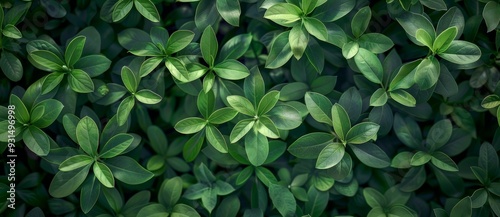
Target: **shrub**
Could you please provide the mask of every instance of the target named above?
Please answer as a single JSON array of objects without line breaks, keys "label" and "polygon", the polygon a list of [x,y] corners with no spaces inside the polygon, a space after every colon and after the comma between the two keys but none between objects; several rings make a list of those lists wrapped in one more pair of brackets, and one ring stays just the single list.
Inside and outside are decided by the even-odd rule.
[{"label": "shrub", "polygon": [[0,195],[6,198],[0,205],[1,216],[312,216],[500,216],[500,170],[498,155],[500,148],[500,74],[498,70],[500,41],[500,2],[493,0],[396,0],[378,1],[356,0],[155,0],[57,1],[3,0],[0,4],[0,77],[0,147],[5,174],[0,183]]}]

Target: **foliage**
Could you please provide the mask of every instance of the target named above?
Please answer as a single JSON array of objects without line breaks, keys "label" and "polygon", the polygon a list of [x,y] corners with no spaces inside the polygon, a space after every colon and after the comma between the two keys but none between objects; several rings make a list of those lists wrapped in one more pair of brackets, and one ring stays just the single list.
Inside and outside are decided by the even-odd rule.
[{"label": "foliage", "polygon": [[[0,196],[10,198],[11,183],[15,184],[15,210],[8,199],[0,203],[0,216],[288,216],[481,216],[500,216],[500,72],[500,2],[496,0],[393,0],[379,1],[357,0],[109,0],[103,1],[1,0],[0,5],[0,148],[6,157],[1,160],[6,165],[0,183]],[[12,171],[9,161],[15,153],[15,182],[10,179]]]}]

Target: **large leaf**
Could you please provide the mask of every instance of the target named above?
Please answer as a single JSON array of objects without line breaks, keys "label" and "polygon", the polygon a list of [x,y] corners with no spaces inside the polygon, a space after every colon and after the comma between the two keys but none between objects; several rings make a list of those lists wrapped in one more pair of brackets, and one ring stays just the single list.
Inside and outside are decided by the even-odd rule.
[{"label": "large leaf", "polygon": [[119,180],[127,184],[135,185],[144,183],[149,180],[153,177],[152,173],[148,171],[138,164],[138,162],[131,158],[126,156],[118,156],[113,158],[104,161],[111,171],[114,177]]},{"label": "large leaf", "polygon": [[315,133],[310,133],[302,136],[294,142],[289,146],[288,151],[293,155],[299,158],[306,159],[316,159],[321,152],[327,145],[331,144],[334,138],[333,134],[318,132],[313,132]]},{"label": "large leaf", "polygon": [[456,64],[469,64],[474,62],[478,60],[481,56],[481,51],[478,46],[470,42],[458,40],[453,40],[447,50],[438,55],[444,59]]},{"label": "large leaf", "polygon": [[147,19],[153,22],[159,22],[160,20],[160,16],[154,4],[151,0],[134,0],[134,3],[135,7],[139,13]]},{"label": "large leaf", "polygon": [[216,0],[216,7],[218,11],[224,20],[230,24],[234,26],[239,26],[239,17],[241,13],[241,9],[240,6],[239,1],[225,0]]},{"label": "large leaf", "polygon": [[372,82],[379,84],[381,84],[383,80],[383,70],[382,65],[380,61],[376,56],[376,55],[371,52],[370,51],[363,48],[360,48],[358,52],[354,57],[354,62],[355,60],[356,65],[360,71],[365,77],[366,78]]}]

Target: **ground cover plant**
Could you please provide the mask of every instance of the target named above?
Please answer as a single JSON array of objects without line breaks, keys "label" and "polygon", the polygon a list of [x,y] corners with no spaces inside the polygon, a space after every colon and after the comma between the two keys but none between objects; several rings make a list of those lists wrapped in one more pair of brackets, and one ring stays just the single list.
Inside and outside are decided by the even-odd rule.
[{"label": "ground cover plant", "polygon": [[0,0],[0,148],[4,167],[0,182],[0,216],[118,216],[131,217],[162,216],[257,216],[370,216],[435,216],[439,217],[500,216],[500,169],[498,152],[500,148],[500,2],[495,0],[106,0]]}]

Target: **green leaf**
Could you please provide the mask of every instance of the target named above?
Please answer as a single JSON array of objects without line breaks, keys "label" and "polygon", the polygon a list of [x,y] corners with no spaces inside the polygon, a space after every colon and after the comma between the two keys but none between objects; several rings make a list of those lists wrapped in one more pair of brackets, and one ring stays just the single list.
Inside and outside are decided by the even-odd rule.
[{"label": "green leaf", "polygon": [[137,91],[134,95],[135,97],[139,102],[146,104],[156,104],[161,102],[162,98],[160,95],[152,91],[147,89]]},{"label": "green leaf", "polygon": [[267,113],[275,106],[278,101],[280,96],[280,92],[278,91],[271,91],[269,92],[263,96],[258,105],[257,110],[257,115],[259,116],[263,115]]},{"label": "green leaf", "polygon": [[113,174],[112,174],[110,169],[104,164],[99,162],[95,162],[93,165],[93,171],[95,176],[105,187],[112,188],[114,187],[114,179]]},{"label": "green leaf", "polygon": [[114,136],[108,141],[104,145],[100,150],[99,155],[100,158],[111,158],[117,156],[121,154],[128,148],[129,148],[132,143],[134,139],[134,137],[128,134],[122,133],[121,133]]},{"label": "green leaf", "polygon": [[467,196],[462,199],[453,207],[451,211],[450,216],[461,216],[468,217],[472,216],[472,205],[471,198],[468,196]]},{"label": "green leaf", "polygon": [[64,106],[62,103],[56,100],[52,99],[47,99],[35,105],[32,110],[32,114],[36,113],[34,111],[38,108],[44,108],[44,111],[35,122],[33,119],[30,123],[40,128],[45,128],[51,125],[57,118],[61,112]]},{"label": "green leaf", "polygon": [[301,6],[302,10],[306,15],[312,12],[318,5],[318,0],[302,0],[301,2]]},{"label": "green leaf", "polygon": [[487,191],[483,188],[473,191],[475,192],[471,195],[471,207],[474,208],[479,208],[485,205],[487,201],[488,197],[488,195]]},{"label": "green leaf", "polygon": [[73,171],[74,170],[88,165],[94,162],[94,159],[91,157],[87,155],[76,155],[71,157],[70,157],[63,161],[59,166],[59,170],[65,172]]},{"label": "green leaf", "polygon": [[365,122],[354,125],[350,130],[349,130],[346,136],[346,139],[347,143],[354,144],[362,144],[369,141],[370,140],[376,140],[377,136],[377,133],[380,127],[381,126],[377,124],[372,122]]},{"label": "green leaf", "polygon": [[163,181],[158,196],[158,201],[163,205],[166,207],[174,207],[177,203],[181,196],[182,190],[183,180],[179,177],[176,177]]},{"label": "green leaf", "polygon": [[437,50],[433,47],[433,43],[435,43],[434,39],[429,34],[428,32],[423,29],[417,29],[415,37],[417,41],[418,41],[429,48],[430,49],[434,51],[436,51]]},{"label": "green leaf", "polygon": [[20,30],[18,28],[11,24],[8,24],[4,26],[2,30],[2,34],[7,37],[15,39],[19,39],[22,38],[22,34]]},{"label": "green leaf", "polygon": [[452,159],[447,155],[442,152],[436,152],[432,154],[432,156],[431,163],[437,167],[443,170],[452,172],[456,172],[458,171],[458,167]]},{"label": "green leaf", "polygon": [[351,123],[348,115],[344,108],[339,104],[335,103],[332,107],[331,111],[333,123],[333,127],[336,134],[339,137],[342,142],[345,142],[347,133],[351,128]]},{"label": "green leaf", "polygon": [[375,189],[370,187],[368,187],[363,189],[363,195],[368,205],[373,208],[381,207],[385,207],[387,204],[387,199],[384,197],[385,196]]},{"label": "green leaf", "polygon": [[11,94],[10,97],[10,104],[14,106],[15,108],[15,117],[20,123],[25,124],[29,123],[30,119],[30,114],[27,109],[24,103],[23,102],[17,95]]},{"label": "green leaf", "polygon": [[256,120],[256,124],[255,126],[258,131],[258,132],[267,137],[271,138],[276,139],[280,137],[280,134],[274,123],[273,124],[272,120],[265,116],[261,116],[261,118],[260,116],[257,122]]},{"label": "green leaf", "polygon": [[366,30],[370,22],[372,14],[369,6],[367,6],[362,8],[356,13],[352,19],[351,23],[351,27],[353,35],[357,38],[359,38]]},{"label": "green leaf", "polygon": [[108,166],[112,173],[115,178],[127,184],[134,185],[141,184],[153,178],[153,174],[145,169],[141,166],[133,159],[129,157],[125,156],[118,156],[113,158],[105,160],[105,164]]},{"label": "green leaf", "polygon": [[[283,104],[277,104],[272,110],[267,113],[267,115],[273,122],[278,129],[283,130],[290,130],[294,129],[298,127],[302,124],[302,119],[301,115],[298,110],[293,107],[289,105]],[[305,106],[304,109],[305,111]]]},{"label": "green leaf", "polygon": [[494,108],[500,105],[500,97],[497,95],[488,95],[482,100],[481,105],[483,108],[490,109]]},{"label": "green leaf", "polygon": [[235,125],[230,134],[230,139],[231,143],[235,143],[245,136],[252,128],[255,123],[256,122],[252,119],[245,119],[240,121]]},{"label": "green leaf", "polygon": [[89,93],[94,92],[94,84],[92,80],[89,75],[85,72],[79,69],[74,69],[69,73],[68,80],[69,86],[70,86],[72,90],[78,93]]},{"label": "green leaf", "polygon": [[215,111],[209,116],[207,120],[211,123],[214,124],[222,124],[231,120],[239,113],[234,109],[232,108],[222,108]]},{"label": "green leaf", "polygon": [[289,34],[289,43],[292,50],[292,52],[294,56],[297,60],[301,58],[307,47],[309,40],[309,34],[303,26],[304,25],[295,25],[291,30]]},{"label": "green leaf", "polygon": [[344,44],[342,48],[342,53],[344,57],[344,58],[349,59],[353,58],[358,52],[360,47],[358,42],[354,41],[350,41],[350,42]]},{"label": "green leaf", "polygon": [[250,101],[244,97],[237,95],[227,96],[227,100],[230,106],[240,113],[250,116],[254,116],[257,114],[254,107]]},{"label": "green leaf", "polygon": [[438,35],[446,29],[453,26],[457,27],[458,30],[457,35],[455,38],[456,39],[460,38],[464,30],[465,25],[465,21],[464,16],[462,12],[458,7],[454,6],[454,7],[449,8],[446,13],[442,15],[438,22],[436,31]]},{"label": "green leaf", "polygon": [[137,91],[137,88],[139,84],[139,80],[136,75],[129,67],[125,66],[124,66],[121,71],[121,77],[123,82],[125,86],[129,92],[134,93]]},{"label": "green leaf", "polygon": [[5,50],[3,50],[0,57],[0,68],[3,72],[6,77],[12,81],[16,82],[20,80],[22,80],[21,79],[23,75],[23,67],[20,61],[16,56],[9,52]]},{"label": "green leaf", "polygon": [[46,133],[39,129],[38,127],[34,126],[30,126],[24,130],[23,133],[23,140],[26,146],[33,152],[39,156],[45,156],[49,153],[50,149],[50,143],[49,138]]},{"label": "green leaf", "polygon": [[218,76],[225,79],[230,80],[239,80],[245,78],[249,76],[250,72],[246,66],[240,62],[236,60],[232,59],[227,59],[220,63],[219,63],[213,67],[213,69]]},{"label": "green leaf", "polygon": [[306,84],[301,82],[292,82],[294,83],[289,83],[284,85],[282,89],[281,87],[280,94],[280,100],[283,101],[287,101],[298,100],[302,99],[309,88],[310,87]]},{"label": "green leaf", "polygon": [[183,134],[191,134],[196,133],[205,128],[207,121],[201,118],[195,117],[191,117],[184,119],[176,123],[174,127],[177,131]]},{"label": "green leaf", "polygon": [[134,0],[134,5],[138,12],[147,19],[153,22],[159,22],[160,20],[160,16],[154,4],[151,0]]},{"label": "green leaf", "polygon": [[286,31],[282,33],[281,33],[277,36],[275,38],[271,43],[269,52],[268,57],[266,60],[265,67],[271,69],[275,69],[280,67],[287,63],[292,56],[293,54],[289,41],[289,35],[290,31]]},{"label": "green leaf", "polygon": [[366,78],[372,82],[379,84],[381,84],[383,80],[383,70],[382,65],[380,61],[375,54],[363,48],[360,48],[358,52],[354,57],[354,62],[355,60],[356,65],[360,71],[365,77]]},{"label": "green leaf", "polygon": [[223,61],[227,59],[237,59],[244,55],[246,51],[250,48],[250,45],[252,41],[252,35],[250,34],[242,34],[235,36],[230,39],[223,45],[217,58],[218,62]]},{"label": "green leaf", "polygon": [[430,57],[421,61],[417,68],[415,72],[415,76],[414,78],[416,83],[419,85],[420,89],[425,90],[430,88],[436,84],[438,80],[440,72],[440,65],[437,59],[432,57]]},{"label": "green leaf", "polygon": [[213,66],[214,64],[215,59],[217,55],[218,49],[218,42],[214,31],[212,27],[213,26],[207,26],[203,32],[203,33],[200,40],[200,47],[203,58],[205,61],[209,66]]},{"label": "green leaf", "polygon": [[414,75],[417,68],[421,61],[422,60],[418,60],[411,62],[407,63],[402,66],[401,67],[396,75],[390,83],[389,87],[389,91],[391,91],[399,89],[407,89],[411,87],[415,83],[414,79]]},{"label": "green leaf", "polygon": [[131,10],[133,6],[133,0],[124,0],[122,1],[117,1],[115,5],[114,3],[112,14],[112,18],[113,22],[118,22],[120,21],[128,15]]},{"label": "green leaf", "polygon": [[303,23],[306,29],[310,34],[314,36],[318,39],[322,41],[327,41],[328,39],[328,32],[324,23],[317,19],[312,17],[307,17],[303,20],[304,22]]},{"label": "green leaf", "polygon": [[385,105],[388,99],[388,97],[387,93],[384,88],[379,88],[374,92],[370,98],[370,106],[376,106],[374,107],[381,106]]},{"label": "green leaf", "polygon": [[153,70],[157,68],[160,63],[163,62],[163,58],[159,57],[153,57],[145,60],[141,65],[139,72],[139,77],[144,77],[150,74]]},{"label": "green leaf", "polygon": [[87,214],[93,208],[97,201],[99,197],[101,190],[101,186],[94,176],[91,175],[89,179],[85,179],[87,180],[83,183],[81,190],[80,199],[80,205],[82,209],[83,212]]},{"label": "green leaf", "polygon": [[500,15],[498,12],[500,9],[500,5],[498,2],[492,1],[488,1],[483,10],[482,15],[485,21],[487,28],[487,32],[491,32],[497,28],[500,22]]},{"label": "green leaf", "polygon": [[316,166],[314,166],[318,169],[328,169],[336,165],[341,161],[343,157],[345,152],[345,148],[343,144],[341,143],[334,142],[329,144],[321,150],[321,151],[316,162]]},{"label": "green leaf", "polygon": [[219,13],[224,20],[228,23],[233,26],[239,26],[239,17],[241,13],[241,10],[239,1],[225,0],[216,0],[216,6]]},{"label": "green leaf", "polygon": [[400,169],[407,169],[411,167],[411,158],[413,157],[413,153],[406,151],[402,151],[404,152],[400,152],[395,156],[394,156],[391,162],[391,167],[397,168]]},{"label": "green leaf", "polygon": [[452,42],[455,38],[458,32],[458,28],[454,26],[452,26],[445,30],[437,36],[437,37],[433,44],[432,48],[436,53],[440,53],[445,51],[448,49]]},{"label": "green leaf", "polygon": [[427,143],[432,146],[430,147],[434,150],[438,149],[448,142],[451,137],[453,128],[452,127],[451,121],[448,119],[444,119],[434,124],[429,131],[427,138]]},{"label": "green leaf", "polygon": [[95,55],[90,55],[82,57],[74,64],[74,68],[77,69],[81,69],[81,70],[86,72],[91,77],[95,77],[102,74],[110,68],[111,62],[106,56],[99,54]]},{"label": "green leaf", "polygon": [[316,159],[320,153],[327,145],[331,144],[334,138],[333,134],[318,132],[314,132],[302,136],[290,145],[287,150],[293,155],[299,158],[304,159]]},{"label": "green leaf", "polygon": [[479,155],[478,165],[482,168],[487,172],[488,176],[492,177],[496,174],[498,174],[499,166],[499,159],[495,149],[491,144],[487,143],[483,143],[480,148]]},{"label": "green leaf", "polygon": [[272,6],[268,9],[266,11],[264,15],[264,18],[269,19],[278,24],[287,27],[291,27],[296,21],[300,20],[302,11],[300,8],[292,4],[286,3],[277,3]]},{"label": "green leaf", "polygon": [[120,126],[124,125],[127,121],[129,117],[130,113],[133,108],[135,104],[135,100],[133,96],[129,96],[122,100],[122,101],[119,105],[118,109],[117,110],[117,121],[119,126]]},{"label": "green leaf", "polygon": [[430,161],[432,157],[433,156],[428,153],[423,151],[417,151],[411,158],[410,162],[411,166],[420,166],[425,164]]},{"label": "green leaf", "polygon": [[415,107],[416,105],[416,100],[411,94],[406,91],[399,89],[397,90],[396,90],[389,92],[390,97],[394,100],[402,105],[409,107]]},{"label": "green leaf", "polygon": [[69,172],[65,172],[59,171],[54,177],[51,182],[48,190],[51,196],[58,198],[62,198],[68,196],[77,190],[85,180],[91,167],[90,163],[89,165]]},{"label": "green leaf", "polygon": [[312,216],[319,216],[324,212],[327,207],[327,206],[329,199],[329,193],[327,192],[317,190],[315,187],[310,187],[308,191],[307,192],[307,201],[305,202],[304,213],[308,213]]},{"label": "green leaf", "polygon": [[183,155],[184,159],[188,162],[195,160],[195,159],[199,153],[203,144],[205,137],[205,132],[206,131],[202,130],[190,138],[185,144],[183,150]]},{"label": "green leaf", "polygon": [[421,43],[416,40],[416,33],[418,29],[422,29],[428,33],[434,41],[435,35],[435,30],[433,25],[429,20],[429,19],[422,15],[417,13],[410,12],[408,13],[403,13],[405,14],[396,18],[396,19],[401,26],[402,26],[409,37],[412,41],[418,45],[422,45]]},{"label": "green leaf", "polygon": [[281,185],[275,184],[270,184],[269,187],[269,197],[270,197],[273,204],[282,216],[288,217],[293,216],[295,216],[296,206],[296,201],[293,195],[288,188],[285,187]]},{"label": "green leaf", "polygon": [[57,55],[50,51],[46,50],[36,50],[31,52],[30,51],[29,55],[34,61],[42,67],[44,67],[40,69],[47,71],[54,71],[61,70],[63,65],[65,65],[65,64]]},{"label": "green leaf", "polygon": [[97,154],[97,150],[99,143],[99,130],[96,123],[95,123],[93,119],[87,116],[86,116],[79,121],[77,126],[76,129],[76,136],[78,143],[84,152],[91,156],[96,156]]},{"label": "green leaf", "polygon": [[257,66],[256,66],[251,69],[251,72],[249,76],[244,80],[244,84],[243,88],[244,94],[250,101],[252,104],[257,105],[265,94],[265,84],[263,79]]},{"label": "green leaf", "polygon": [[458,40],[453,40],[447,50],[438,55],[444,59],[456,64],[468,64],[478,61],[481,56],[481,51],[478,46],[470,42]]},{"label": "green leaf", "polygon": [[85,36],[77,36],[71,40],[66,48],[65,55],[65,60],[68,67],[73,67],[74,64],[79,60],[82,55],[83,49],[85,44],[86,38]]},{"label": "green leaf", "polygon": [[420,3],[423,5],[436,11],[440,11],[447,10],[447,7],[445,2],[443,1],[445,0],[420,0]]},{"label": "green leaf", "polygon": [[195,35],[194,32],[187,30],[177,30],[170,35],[166,44],[166,52],[168,55],[179,52],[189,45],[193,39]]},{"label": "green leaf", "polygon": [[363,144],[357,145],[352,145],[350,146],[354,153],[361,162],[368,166],[375,168],[385,168],[390,166],[391,160],[383,150],[378,146],[372,143],[367,143]]},{"label": "green leaf", "polygon": [[226,141],[224,137],[220,131],[215,127],[212,125],[207,125],[206,128],[206,137],[209,143],[217,150],[222,153],[228,153],[228,150]]},{"label": "green leaf", "polygon": [[378,33],[368,33],[361,35],[358,40],[360,47],[364,48],[376,54],[385,52],[392,48],[394,44],[390,38],[382,34]]},{"label": "green leaf", "polygon": [[247,133],[245,137],[245,151],[251,164],[255,166],[259,166],[263,164],[266,160],[269,154],[269,146],[267,138],[263,135],[259,133],[255,130],[249,130],[251,131]]},{"label": "green leaf", "polygon": [[307,92],[305,96],[305,103],[309,112],[313,118],[317,121],[321,123],[325,123],[329,125],[332,125],[332,120],[330,116],[331,114],[332,103],[331,102],[327,97],[318,93],[312,92]]}]

